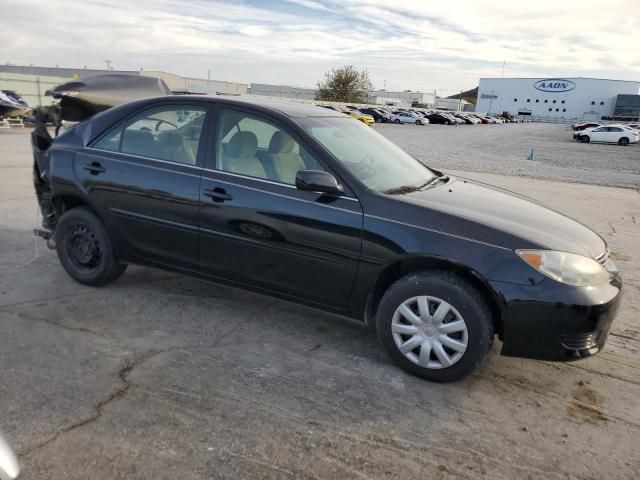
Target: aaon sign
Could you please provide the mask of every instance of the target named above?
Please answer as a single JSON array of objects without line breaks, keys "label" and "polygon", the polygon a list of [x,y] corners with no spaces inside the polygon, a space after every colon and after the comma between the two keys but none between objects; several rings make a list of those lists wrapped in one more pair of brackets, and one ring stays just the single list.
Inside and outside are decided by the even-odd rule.
[{"label": "aaon sign", "polygon": [[566,92],[575,89],[576,86],[575,83],[569,80],[561,79],[546,79],[535,82],[534,87],[538,90],[546,92]]}]

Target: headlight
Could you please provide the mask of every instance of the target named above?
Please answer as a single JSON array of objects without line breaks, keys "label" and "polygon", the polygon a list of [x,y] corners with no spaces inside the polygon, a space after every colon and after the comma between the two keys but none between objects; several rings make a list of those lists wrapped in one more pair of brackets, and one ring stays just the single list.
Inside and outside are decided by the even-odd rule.
[{"label": "headlight", "polygon": [[565,252],[541,250],[516,250],[517,254],[527,263],[534,268],[545,275],[561,283],[582,287],[599,285],[609,280],[609,273],[595,260],[584,256]]}]

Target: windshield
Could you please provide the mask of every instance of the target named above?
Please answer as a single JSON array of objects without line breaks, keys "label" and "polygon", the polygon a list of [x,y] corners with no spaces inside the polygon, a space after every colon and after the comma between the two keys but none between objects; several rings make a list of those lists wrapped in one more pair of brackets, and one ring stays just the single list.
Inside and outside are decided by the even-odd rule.
[{"label": "windshield", "polygon": [[384,191],[396,189],[403,187],[420,187],[437,176],[424,165],[371,128],[354,119],[327,117],[308,117],[298,119],[299,124],[339,161],[359,180],[368,188],[377,191]]}]

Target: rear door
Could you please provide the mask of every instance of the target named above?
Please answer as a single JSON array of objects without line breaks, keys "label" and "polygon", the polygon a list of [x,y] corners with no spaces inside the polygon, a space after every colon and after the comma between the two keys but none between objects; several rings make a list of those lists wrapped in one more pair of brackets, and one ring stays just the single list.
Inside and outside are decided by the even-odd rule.
[{"label": "rear door", "polygon": [[346,308],[354,280],[360,254],[363,213],[358,199],[350,192],[341,197],[331,197],[313,192],[298,190],[295,186],[295,174],[302,169],[327,170],[327,166],[307,147],[302,139],[280,122],[266,115],[237,107],[221,108],[216,116],[213,148],[208,150],[207,165],[203,173],[200,198],[200,264],[203,272],[338,309]]},{"label": "rear door", "polygon": [[198,250],[198,210],[199,190],[203,161],[200,144],[201,134],[207,120],[207,106],[193,102],[161,104],[138,112],[106,132],[76,157],[76,173],[82,182],[92,203],[111,224],[120,231],[137,257],[190,268],[197,268]]},{"label": "rear door", "polygon": [[[607,142],[617,143],[619,140],[623,135],[624,131],[622,128],[618,127],[608,127],[609,132],[607,136]],[[629,137],[632,135],[628,135]]]}]

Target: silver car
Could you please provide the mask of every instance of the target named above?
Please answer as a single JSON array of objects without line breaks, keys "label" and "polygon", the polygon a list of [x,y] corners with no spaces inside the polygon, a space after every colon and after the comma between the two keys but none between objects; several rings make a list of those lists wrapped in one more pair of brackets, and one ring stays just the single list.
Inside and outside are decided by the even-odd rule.
[{"label": "silver car", "polygon": [[17,478],[20,472],[20,468],[18,460],[13,450],[4,436],[0,432],[0,480],[13,480]]},{"label": "silver car", "polygon": [[399,111],[394,114],[393,123],[399,124],[402,123],[409,123],[419,125],[425,125],[429,123],[429,120],[412,112]]}]

